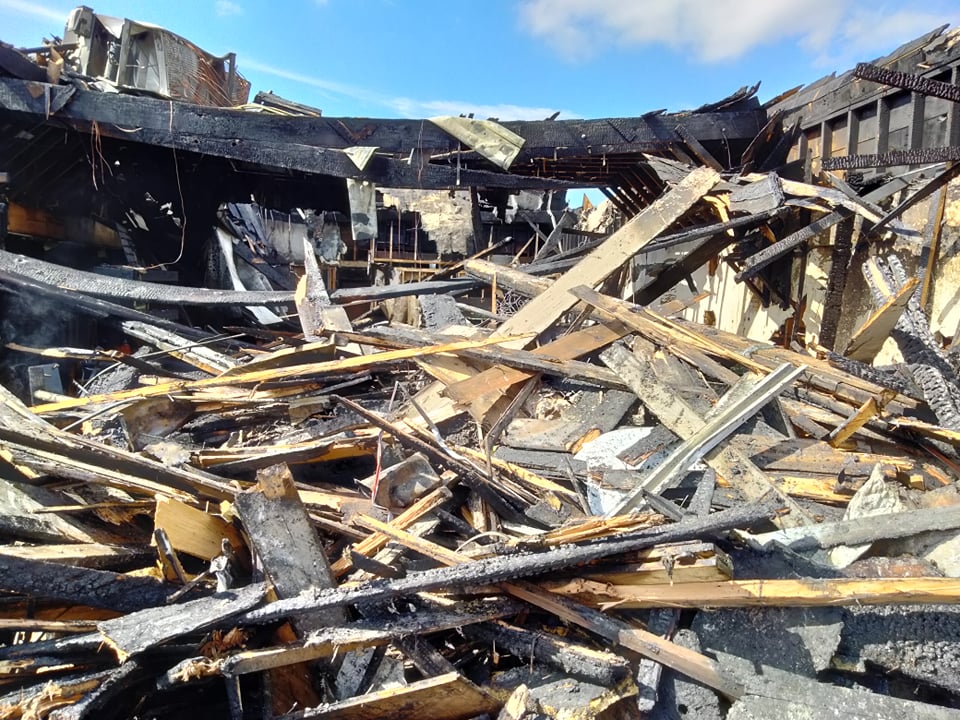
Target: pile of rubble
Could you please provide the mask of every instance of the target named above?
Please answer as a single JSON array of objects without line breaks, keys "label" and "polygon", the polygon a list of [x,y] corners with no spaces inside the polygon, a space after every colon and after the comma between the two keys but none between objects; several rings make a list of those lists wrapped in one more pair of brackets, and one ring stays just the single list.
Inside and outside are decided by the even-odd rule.
[{"label": "pile of rubble", "polygon": [[[937,669],[959,657],[954,612],[960,581],[942,575],[938,562],[952,570],[960,516],[950,431],[930,417],[931,405],[905,378],[879,385],[806,352],[751,341],[618,299],[627,262],[689,214],[769,185],[773,176],[724,183],[715,170],[698,169],[553,279],[471,258],[465,271],[530,297],[509,319],[470,325],[449,295],[420,295],[424,327],[351,321],[324,291],[318,268],[309,262],[296,296],[302,332],[185,328],[125,317],[133,311],[104,300],[83,300],[144,349],[130,355],[88,358],[111,362],[81,397],[56,396],[29,409],[7,390],[0,431],[5,459],[18,478],[4,482],[3,575],[5,717],[77,717],[136,707],[138,717],[226,706],[239,717],[257,706],[282,717],[537,717],[630,717],[703,703],[696,716],[766,717],[770,707],[803,707],[814,715],[845,706],[855,715],[945,717],[953,712],[921,701],[955,703],[954,678]],[[8,255],[9,292],[36,303],[65,291],[42,281],[44,270],[98,288],[101,278]],[[212,301],[250,304],[278,299],[258,292],[211,294]],[[680,232],[723,237],[739,217]],[[865,343],[893,311],[881,309],[858,336]],[[80,357],[78,349],[49,348],[46,357]],[[866,214],[870,205],[845,197],[837,202]],[[879,684],[890,694],[867,693],[846,686]],[[130,294],[146,284],[119,280]]]},{"label": "pile of rubble", "polygon": [[[906,214],[931,198],[925,248],[937,247],[953,166],[921,179],[911,168],[853,186],[837,176],[797,177],[785,155],[795,134],[775,115],[729,168],[689,131],[676,126],[689,152],[633,157],[644,182],[611,194],[622,224],[609,212],[570,243],[567,213],[545,234],[529,215],[530,243],[497,258],[509,241],[491,242],[457,262],[418,268],[415,282],[327,288],[342,249],[319,228],[292,263],[279,260],[254,205],[220,204],[214,234],[229,290],[179,284],[164,264],[139,273],[92,271],[50,255],[0,250],[4,346],[0,449],[0,718],[216,717],[465,719],[599,718],[950,718],[960,710],[960,492],[960,386],[949,349],[924,314],[934,260],[905,269],[896,245],[918,241]],[[827,297],[842,303],[847,269],[861,268],[874,305],[846,336],[824,319],[817,338],[804,328],[806,297],[786,263],[833,228],[834,267],[825,283]],[[770,342],[723,330],[691,276],[721,264],[768,305],[788,313]],[[24,79],[48,89],[75,128],[85,122],[69,98],[90,88]],[[15,87],[29,72],[8,48],[0,57],[0,86]],[[455,173],[509,186],[535,177],[461,167]],[[78,323],[91,326],[100,342],[88,348],[57,343]],[[0,92],[0,121],[34,111]],[[125,225],[117,224],[116,242],[133,253]],[[903,362],[877,362],[893,342]],[[32,248],[24,227],[5,236]]]}]

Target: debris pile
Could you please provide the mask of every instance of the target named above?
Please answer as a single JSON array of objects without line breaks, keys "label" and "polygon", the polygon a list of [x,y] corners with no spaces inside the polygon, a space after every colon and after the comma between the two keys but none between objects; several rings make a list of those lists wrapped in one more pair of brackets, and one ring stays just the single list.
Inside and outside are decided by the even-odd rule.
[{"label": "debris pile", "polygon": [[[610,191],[626,220],[615,231],[564,236],[570,213],[527,249],[496,258],[506,241],[492,242],[455,262],[417,268],[412,282],[331,288],[339,251],[336,216],[318,216],[300,244],[275,245],[257,207],[223,201],[212,220],[217,273],[232,290],[185,285],[165,266],[131,274],[29,252],[34,233],[11,232],[0,258],[4,344],[0,450],[0,718],[166,717],[375,718],[579,718],[956,717],[960,704],[960,599],[959,385],[949,351],[931,330],[920,294],[925,279],[905,270],[895,244],[917,239],[903,214],[947,186],[952,169],[921,180],[909,169],[859,193],[840,178],[800,179],[791,173],[777,115],[727,168],[681,124],[685,160],[649,152],[618,176],[655,192]],[[862,270],[874,304],[844,341],[809,334],[786,260],[835,225],[833,248]],[[672,293],[696,272],[721,262],[769,306],[792,311],[769,342],[689,319],[711,293]],[[526,175],[456,167],[506,185]],[[874,363],[891,337],[903,362]],[[115,225],[118,253],[132,244],[127,225]],[[7,54],[0,82],[20,83]]]}]

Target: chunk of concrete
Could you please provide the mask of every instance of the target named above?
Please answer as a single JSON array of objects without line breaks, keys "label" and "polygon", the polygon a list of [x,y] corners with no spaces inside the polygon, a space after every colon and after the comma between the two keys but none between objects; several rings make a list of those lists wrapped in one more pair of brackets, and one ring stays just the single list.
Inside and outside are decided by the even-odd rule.
[{"label": "chunk of concrete", "polygon": [[[900,500],[898,490],[893,484],[885,482],[882,464],[878,463],[873,469],[868,480],[855,494],[849,503],[843,518],[847,520],[901,512],[907,508]],[[870,544],[852,546],[840,546],[832,549],[828,555],[829,560],[832,565],[839,568],[845,567],[865,554],[871,548]]]},{"label": "chunk of concrete", "polygon": [[839,608],[748,608],[698,612],[692,626],[706,653],[721,652],[743,659],[748,665],[763,664],[808,677],[815,677],[817,673],[829,668],[831,660],[839,644],[843,627],[843,614]]}]

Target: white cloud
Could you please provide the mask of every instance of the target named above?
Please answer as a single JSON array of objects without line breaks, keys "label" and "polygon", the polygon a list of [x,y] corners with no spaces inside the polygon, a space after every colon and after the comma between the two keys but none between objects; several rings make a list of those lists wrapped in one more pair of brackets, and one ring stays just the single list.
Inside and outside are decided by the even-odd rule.
[{"label": "white cloud", "polygon": [[576,60],[591,57],[610,44],[622,46],[666,46],[706,63],[735,59],[756,46],[794,40],[819,59],[838,55],[833,46],[865,52],[884,51],[946,21],[960,19],[960,13],[953,7],[947,12],[936,12],[931,1],[915,10],[892,9],[879,1],[867,6],[849,0],[601,0],[585,3],[581,0],[523,0],[520,6],[520,22],[535,36],[544,39],[566,58]]},{"label": "white cloud", "polygon": [[[496,117],[502,120],[542,120],[556,112],[556,108],[529,107],[510,104],[485,104],[466,101],[432,100],[421,100],[383,95],[358,86],[327,80],[264,63],[248,58],[241,61],[240,71],[250,70],[278,77],[315,88],[327,93],[386,108],[403,117],[416,118],[440,115],[455,115],[471,113],[481,119]],[[560,114],[565,117],[575,117],[574,113],[564,109]]]},{"label": "white cloud", "polygon": [[27,0],[0,0],[0,8],[17,12],[60,23],[61,25],[65,24],[70,9],[62,10],[56,9],[47,3],[39,2],[30,2]]},{"label": "white cloud", "polygon": [[243,13],[243,8],[237,3],[232,0],[216,0],[215,5],[215,11],[218,16],[223,17],[238,15]]},{"label": "white cloud", "polygon": [[[426,117],[442,115],[456,115],[473,113],[478,119],[497,118],[501,120],[543,120],[557,112],[556,108],[522,106],[513,104],[486,104],[455,100],[430,100],[424,101],[407,98],[394,98],[388,102],[398,113],[407,117]],[[562,110],[560,114],[564,117],[576,116],[572,111]]]}]

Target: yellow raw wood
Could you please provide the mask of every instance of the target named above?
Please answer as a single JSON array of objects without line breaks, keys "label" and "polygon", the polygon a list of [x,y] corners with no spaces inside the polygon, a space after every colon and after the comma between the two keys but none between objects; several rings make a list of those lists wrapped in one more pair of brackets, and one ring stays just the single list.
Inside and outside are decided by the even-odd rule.
[{"label": "yellow raw wood", "polygon": [[445,565],[455,565],[470,559],[459,553],[400,529],[369,516],[359,515],[352,519],[353,523],[367,529],[381,534],[392,540],[400,543],[406,547],[412,549]]},{"label": "yellow raw wood", "polygon": [[844,354],[851,359],[871,364],[905,309],[919,282],[918,278],[909,278],[902,288],[893,295],[877,310],[864,323],[854,334],[848,344]]},{"label": "yellow raw wood", "polygon": [[502,704],[485,690],[475,685],[456,672],[450,672],[439,676],[411,683],[404,687],[390,689],[361,696],[326,706],[322,710],[310,712],[310,717],[319,720],[372,720],[376,718],[389,718],[393,720],[463,720],[487,714],[496,714]]},{"label": "yellow raw wood", "polygon": [[622,585],[642,585],[666,583],[682,583],[729,580],[732,576],[733,566],[731,558],[710,543],[692,542],[669,545],[662,545],[639,552],[636,561],[628,561],[617,566],[595,570],[588,569],[580,576],[585,580]]},{"label": "yellow raw wood", "polygon": [[667,193],[642,211],[558,279],[547,291],[533,298],[508,320],[499,327],[495,334],[501,336],[541,332],[553,324],[576,304],[577,298],[570,294],[569,290],[579,285],[597,285],[618,270],[644,247],[684,214],[720,180],[720,175],[712,169],[699,168],[688,175]]},{"label": "yellow raw wood", "polygon": [[[450,490],[444,486],[435,489],[420,499],[391,521],[390,526],[396,529],[404,530],[412,525],[423,516],[440,506],[451,497]],[[351,552],[369,556],[375,553],[386,545],[390,537],[381,533],[375,533],[351,547]],[[341,558],[332,564],[332,570],[335,576],[339,577],[349,571],[352,565],[348,559]]]},{"label": "yellow raw wood", "polygon": [[175,550],[206,560],[211,560],[221,553],[221,541],[225,538],[229,540],[233,548],[239,552],[245,545],[241,535],[233,526],[222,519],[173,499],[157,496],[155,517],[155,527],[161,528],[166,532],[172,546]]},{"label": "yellow raw wood", "polygon": [[258,370],[227,376],[223,376],[192,381],[167,382],[151,386],[100,395],[94,395],[31,407],[34,413],[40,414],[105,402],[116,402],[144,397],[183,393],[215,387],[270,382],[300,376],[315,376],[369,368],[387,363],[412,359],[431,354],[481,348],[493,344],[516,342],[518,337],[500,336],[478,340],[461,341],[433,346],[408,348],[325,362],[311,363],[273,369]]},{"label": "yellow raw wood", "polygon": [[790,606],[805,607],[874,604],[960,604],[960,579],[933,577],[892,577],[860,579],[847,578],[768,580],[737,580],[683,584],[644,585],[637,587],[577,579],[551,586],[552,591],[566,595],[573,595],[583,602],[604,607],[630,608],[675,607],[701,608],[705,607]]},{"label": "yellow raw wood", "polygon": [[772,477],[776,485],[784,492],[793,497],[801,497],[828,504],[845,505],[850,501],[852,494],[837,492],[837,477],[790,475],[792,474],[775,473]]},{"label": "yellow raw wood", "polygon": [[850,437],[880,413],[881,405],[872,396],[854,413],[842,424],[833,430],[829,435],[828,442],[834,448],[842,447]]}]

